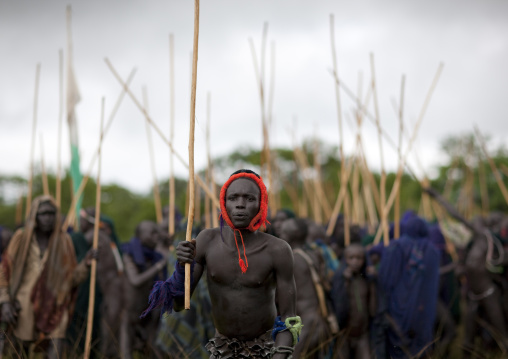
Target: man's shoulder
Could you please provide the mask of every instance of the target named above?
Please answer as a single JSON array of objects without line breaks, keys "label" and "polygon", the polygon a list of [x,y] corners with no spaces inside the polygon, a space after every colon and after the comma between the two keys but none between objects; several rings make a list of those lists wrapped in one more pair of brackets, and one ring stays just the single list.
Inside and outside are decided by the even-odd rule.
[{"label": "man's shoulder", "polygon": [[266,241],[267,246],[270,250],[278,252],[292,252],[291,248],[287,242],[281,239],[270,234],[269,234],[262,232],[258,232],[258,236],[262,239]]}]

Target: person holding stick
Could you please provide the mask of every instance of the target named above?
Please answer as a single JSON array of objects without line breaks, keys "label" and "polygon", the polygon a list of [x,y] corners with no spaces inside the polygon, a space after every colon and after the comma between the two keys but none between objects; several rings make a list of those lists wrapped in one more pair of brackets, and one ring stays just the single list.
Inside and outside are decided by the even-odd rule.
[{"label": "person holding stick", "polygon": [[127,359],[132,358],[135,351],[143,352],[150,356],[154,355],[158,357],[156,348],[154,344],[160,317],[154,313],[143,318],[139,319],[139,312],[145,307],[146,299],[155,280],[166,277],[167,256],[157,251],[156,247],[159,240],[160,231],[156,223],[145,219],[137,225],[135,236],[131,241],[122,245],[123,259],[125,272],[124,287],[124,295],[125,301],[123,311],[121,315],[120,336],[121,357]]},{"label": "person holding stick", "polygon": [[290,247],[285,241],[257,230],[266,223],[268,200],[266,188],[261,178],[251,170],[239,170],[231,175],[222,188],[220,196],[221,210],[221,224],[219,228],[205,229],[196,238],[189,242],[183,241],[178,244],[176,252],[178,261],[173,276],[164,282],[156,282],[149,299],[149,306],[142,316],[146,315],[155,308],[162,307],[162,312],[180,311],[184,306],[184,285],[183,275],[185,263],[191,263],[193,275],[191,289],[195,288],[205,270],[212,304],[212,312],[216,333],[206,346],[211,354],[210,358],[290,358],[297,343],[302,326],[300,317],[295,315],[296,299],[296,290],[293,272],[293,255]]},{"label": "person holding stick", "polygon": [[97,252],[92,249],[78,265],[70,236],[60,230],[60,215],[55,200],[49,196],[40,196],[33,200],[27,224],[15,233],[4,254],[0,272],[0,297],[2,321],[7,323],[12,327],[13,340],[8,342],[15,343],[22,356],[27,357],[31,343],[36,343],[36,350],[42,350],[48,358],[62,358],[66,328],[68,324],[70,311],[74,304],[76,288],[88,276],[91,260],[97,257]]}]

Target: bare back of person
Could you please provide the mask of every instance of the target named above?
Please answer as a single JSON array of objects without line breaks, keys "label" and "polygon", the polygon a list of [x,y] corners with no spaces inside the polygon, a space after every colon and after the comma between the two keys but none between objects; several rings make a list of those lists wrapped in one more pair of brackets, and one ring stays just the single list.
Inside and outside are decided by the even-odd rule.
[{"label": "bare back of person", "polygon": [[218,228],[202,231],[197,238],[196,266],[194,272],[194,276],[200,276],[202,269],[206,266],[207,281],[212,304],[212,313],[217,331],[228,337],[234,337],[240,340],[250,340],[260,336],[271,330],[277,313],[275,302],[275,290],[274,261],[288,249],[285,242],[266,233],[258,232],[242,234],[249,267],[258,269],[242,273],[238,267],[237,252],[233,232],[229,227],[225,227],[222,234],[224,241]]}]

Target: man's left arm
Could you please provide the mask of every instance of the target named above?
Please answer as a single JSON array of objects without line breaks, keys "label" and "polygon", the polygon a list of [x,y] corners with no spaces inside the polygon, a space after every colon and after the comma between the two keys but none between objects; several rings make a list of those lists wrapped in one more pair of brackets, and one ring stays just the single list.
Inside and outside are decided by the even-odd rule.
[{"label": "man's left arm", "polygon": [[[278,333],[275,342],[275,347],[280,349],[273,356],[274,359],[288,358],[288,351],[283,349],[289,347],[295,347],[298,341],[297,337],[301,328],[301,322],[297,324],[296,320],[290,318],[296,318],[296,286],[293,271],[293,253],[290,247],[287,243],[281,241],[277,249],[272,252],[274,263],[276,279],[276,290],[278,307],[281,321],[289,323],[288,329]],[[294,329],[289,329],[292,325]],[[291,320],[287,321],[288,317]]]}]

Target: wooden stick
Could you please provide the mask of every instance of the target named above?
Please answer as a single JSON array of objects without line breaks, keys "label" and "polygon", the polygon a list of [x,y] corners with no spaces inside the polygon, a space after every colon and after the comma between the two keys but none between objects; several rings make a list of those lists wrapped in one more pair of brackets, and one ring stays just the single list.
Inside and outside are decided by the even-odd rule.
[{"label": "wooden stick", "polygon": [[[105,101],[103,96],[102,100],[100,128],[100,138],[98,152],[98,164],[96,186],[96,203],[95,210],[94,233],[92,247],[96,251],[98,247],[98,242],[100,222],[101,202],[101,184],[100,180],[101,170],[101,149],[104,132],[103,131],[104,113]],[[91,347],[91,341],[93,325],[94,310],[97,267],[96,259],[94,257],[91,262],[89,297],[88,313],[85,343],[85,347],[84,358],[87,359],[90,357]]]},{"label": "wooden stick", "polygon": [[[75,210],[77,201],[81,196],[87,183],[88,179],[98,157],[98,152],[101,145],[100,141],[97,148],[91,160],[87,171],[81,182],[80,186],[76,192],[75,196],[71,186],[71,190],[70,192],[72,197],[71,204],[68,214],[62,228],[63,231],[66,232],[69,226],[76,217],[75,214]],[[118,109],[122,101],[125,94],[125,90],[122,90],[109,117],[108,122],[103,132],[103,136],[101,136],[101,141],[103,141],[112,123]],[[135,73],[135,69],[133,69],[130,74],[128,80],[127,78],[127,83],[130,83]]]},{"label": "wooden stick", "polygon": [[[405,75],[402,76],[400,99],[399,110],[399,140],[398,149],[399,165],[399,169],[397,173],[397,178],[401,178],[403,169],[400,165],[402,158],[402,142],[404,130],[403,121],[404,98],[405,80]],[[400,237],[400,189],[396,191],[396,196],[394,212],[394,238],[396,239]]]},{"label": "wooden stick", "polygon": [[[408,156],[411,151],[414,142],[418,133],[418,131],[431,98],[434,89],[437,84],[441,72],[444,64],[440,64],[436,74],[429,90],[422,109],[419,116],[418,120],[413,130],[413,133],[400,164],[399,167],[404,167]],[[401,180],[401,176],[398,181],[397,178],[392,188],[390,195],[386,204],[387,211],[390,211],[396,196]],[[376,245],[379,241],[382,232],[381,231],[382,227],[381,226],[376,235],[374,242]],[[406,166],[407,169],[411,168]]]},{"label": "wooden stick", "polygon": [[494,162],[490,156],[488,154],[486,146],[483,138],[479,130],[475,125],[474,127],[476,136],[483,152],[485,156],[488,161],[492,171],[496,179],[498,185],[507,204],[508,204],[508,192],[500,174]]},{"label": "wooden stick", "polygon": [[[340,179],[340,187],[339,194],[342,193],[346,194],[346,189],[342,187],[347,185],[345,169],[345,159],[343,147],[343,137],[342,114],[340,95],[340,89],[337,81],[335,84],[335,90],[337,110],[339,133],[339,151],[341,160]],[[334,15],[330,14],[330,33],[331,45],[333,68],[334,73],[338,75],[336,53],[335,46]],[[345,246],[349,246],[350,242],[349,219],[349,215],[346,210],[347,206],[345,206],[344,217],[344,236]],[[331,219],[330,223],[335,222],[337,218]],[[335,218],[338,214],[338,211],[335,215]],[[333,231],[332,227],[331,231]]]},{"label": "wooden stick", "polygon": [[[169,34],[169,47],[170,69],[170,134],[169,139],[172,144],[174,141],[174,133],[175,111],[175,97],[174,84],[175,80],[174,73],[174,38],[173,34]],[[173,236],[175,232],[175,187],[174,164],[174,155],[172,151],[170,151],[170,167],[169,190],[169,198],[168,231],[169,236]]]},{"label": "wooden stick", "polygon": [[386,205],[385,201],[386,197],[386,175],[384,163],[383,147],[382,142],[382,129],[380,123],[379,111],[375,78],[374,56],[371,52],[370,57],[371,63],[372,81],[371,85],[372,87],[375,112],[376,125],[378,129],[378,136],[380,156],[381,171],[380,188],[380,200],[381,208],[380,212],[381,222],[381,226],[383,229],[384,246],[388,246],[389,242],[389,238],[388,217],[389,210],[386,209]]},{"label": "wooden stick", "polygon": [[[162,208],[161,204],[159,186],[156,174],[155,163],[155,157],[153,147],[153,143],[151,135],[151,131],[150,126],[148,122],[146,122],[146,127],[147,139],[149,151],[150,165],[152,174],[153,182],[153,193],[155,209],[156,216],[156,220],[158,224],[162,223]],[[148,112],[148,99],[147,90],[144,86],[142,90],[143,94],[144,105]]]},{"label": "wooden stick", "polygon": [[[175,150],[172,144],[165,136],[158,126],[152,120],[144,108],[129,88],[127,84],[125,84],[116,71],[107,57],[105,61],[107,65],[115,77],[120,83],[127,93],[131,98],[140,111],[142,112],[146,119],[155,130],[160,137],[169,147],[172,152],[185,168],[189,169],[189,165],[185,161],[181,155]],[[203,191],[211,198],[214,205],[220,210],[220,204],[216,196],[212,194],[212,193],[197,173],[195,178],[198,183]]]},{"label": "wooden stick", "polygon": [[48,181],[48,177],[45,166],[44,155],[44,150],[43,137],[42,133],[40,133],[40,137],[41,155],[41,174],[43,187],[43,191],[44,195],[50,195]]},{"label": "wooden stick", "polygon": [[[332,213],[326,232],[327,236],[331,236],[334,230],[337,220],[337,218],[346,195],[347,185],[352,168],[353,162],[354,161],[350,160],[346,168],[345,177],[344,182],[345,180],[344,187],[341,182],[341,184],[338,196],[337,197]],[[342,175],[339,176],[342,177]]]},{"label": "wooden stick", "polygon": [[21,193],[18,198],[18,200],[16,206],[15,222],[16,226],[21,226],[23,222],[23,216],[22,212],[23,206],[23,194]]},{"label": "wooden stick", "polygon": [[62,139],[63,117],[63,51],[61,48],[59,51],[59,105],[58,128],[58,132],[57,155],[57,163],[56,180],[55,199],[58,207],[61,208],[61,147]]},{"label": "wooden stick", "polygon": [[[195,118],[196,87],[197,75],[198,48],[199,26],[199,0],[195,0],[194,25],[193,57],[192,76],[191,108],[190,115],[189,149],[189,189],[190,193],[189,198],[189,206],[186,238],[187,242],[192,240],[192,228],[194,217],[194,197],[195,193],[194,177],[194,140]],[[191,281],[190,264],[186,262],[185,267],[185,309],[190,309],[190,301]]]},{"label": "wooden stick", "polygon": [[38,93],[41,63],[38,63],[36,67],[35,85],[34,96],[33,120],[32,127],[32,131],[31,150],[30,154],[28,190],[27,193],[25,218],[28,219],[30,211],[31,204],[32,198],[32,192],[34,165],[33,163],[34,161],[35,143],[36,139],[35,139],[37,119]]}]

